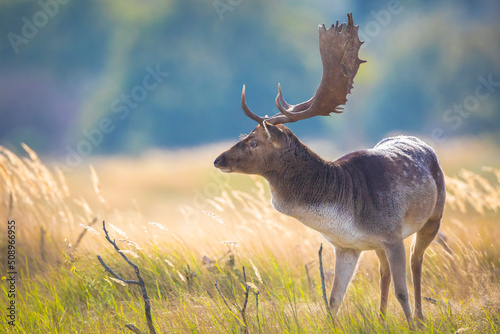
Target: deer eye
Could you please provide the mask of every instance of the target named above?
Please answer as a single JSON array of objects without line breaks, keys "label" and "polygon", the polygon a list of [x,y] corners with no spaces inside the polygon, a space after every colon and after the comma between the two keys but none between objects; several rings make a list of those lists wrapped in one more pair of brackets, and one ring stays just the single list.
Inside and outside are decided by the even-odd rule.
[{"label": "deer eye", "polygon": [[251,146],[249,147],[255,148],[259,145],[258,144],[257,142],[253,140],[254,141],[251,141],[249,145]]}]

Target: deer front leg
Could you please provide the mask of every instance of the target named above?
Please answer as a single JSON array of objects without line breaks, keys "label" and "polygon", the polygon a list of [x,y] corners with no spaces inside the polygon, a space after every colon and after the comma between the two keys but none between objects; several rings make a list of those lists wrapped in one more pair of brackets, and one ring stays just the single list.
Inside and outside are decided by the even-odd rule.
[{"label": "deer front leg", "polygon": [[337,247],[335,247],[336,262],[335,263],[335,273],[333,287],[330,296],[329,303],[334,315],[336,315],[346,291],[348,285],[351,280],[357,264],[361,251],[353,249],[348,249]]},{"label": "deer front leg", "polygon": [[413,328],[413,323],[411,317],[411,308],[409,302],[409,297],[406,279],[406,260],[404,244],[402,240],[390,244],[386,244],[384,248],[390,268],[394,284],[395,294],[404,312],[410,327]]}]

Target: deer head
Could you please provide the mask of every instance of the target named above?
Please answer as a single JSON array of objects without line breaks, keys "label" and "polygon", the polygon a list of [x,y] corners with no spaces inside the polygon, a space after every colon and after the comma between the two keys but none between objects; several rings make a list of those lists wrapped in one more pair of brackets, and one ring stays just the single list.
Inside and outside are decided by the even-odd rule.
[{"label": "deer head", "polygon": [[288,128],[280,124],[289,123],[319,115],[327,116],[333,113],[341,113],[343,109],[339,107],[347,102],[347,96],[353,87],[353,80],[361,63],[366,62],[358,58],[358,51],[363,42],[359,41],[358,34],[358,26],[354,26],[352,13],[347,15],[348,23],[339,24],[338,21],[327,30],[324,25],[319,26],[319,43],[323,69],[322,77],[316,92],[312,98],[302,103],[295,105],[288,104],[283,97],[280,84],[278,84],[278,94],[275,101],[280,113],[270,117],[261,117],[253,113],[246,104],[245,97],[245,85],[242,90],[241,105],[244,113],[259,124],[252,132],[231,148],[219,156],[214,162],[215,167],[224,172],[236,172],[262,175],[275,164],[280,164],[287,160],[287,153],[291,154],[293,143],[300,143]]}]

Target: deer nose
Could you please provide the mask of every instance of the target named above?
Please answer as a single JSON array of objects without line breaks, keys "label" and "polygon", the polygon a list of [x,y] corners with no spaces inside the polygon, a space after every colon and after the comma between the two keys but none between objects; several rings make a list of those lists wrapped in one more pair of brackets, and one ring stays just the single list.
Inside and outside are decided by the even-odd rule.
[{"label": "deer nose", "polygon": [[214,161],[214,167],[218,168],[219,167],[223,166],[225,164],[226,158],[225,160],[225,155],[223,154],[219,155]]}]

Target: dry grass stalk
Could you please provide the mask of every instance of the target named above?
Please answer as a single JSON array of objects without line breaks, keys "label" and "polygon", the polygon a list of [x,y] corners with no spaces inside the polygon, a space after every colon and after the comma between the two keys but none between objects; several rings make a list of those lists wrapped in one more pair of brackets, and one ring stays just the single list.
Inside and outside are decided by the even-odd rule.
[{"label": "dry grass stalk", "polygon": [[467,213],[467,206],[471,206],[478,214],[483,214],[487,211],[492,211],[497,212],[500,208],[500,170],[489,167],[483,167],[484,172],[493,173],[496,179],[496,183],[487,179],[483,176],[467,170],[461,170],[457,177],[452,177],[446,176],[447,196],[447,202],[453,210],[457,210],[463,213]]},{"label": "dry grass stalk", "polygon": [[27,256],[28,264],[37,260],[29,261],[39,256],[48,261],[58,255],[63,247],[64,234],[75,227],[76,213],[72,206],[72,202],[62,172],[57,170],[53,173],[42,163],[36,153],[23,143],[22,146],[29,156],[21,159],[15,154],[4,147],[0,147],[0,202],[7,203],[6,212],[8,217],[14,219],[22,219],[23,225],[31,227],[19,230],[20,236],[19,241]]},{"label": "dry grass stalk", "polygon": [[91,165],[89,166],[90,172],[90,174],[94,190],[100,202],[106,206],[108,206],[108,205],[102,194],[102,192],[100,184],[99,179],[95,170],[93,166]]},{"label": "dry grass stalk", "polygon": [[[499,254],[494,242],[498,239],[498,229],[492,228],[498,216],[493,214],[500,207],[500,169],[485,167],[478,175],[465,170],[454,177],[447,177],[448,187],[448,210],[451,214],[444,217],[443,230],[448,237],[453,255],[432,246],[426,260],[431,266],[423,274],[432,285],[425,293],[428,302],[439,301],[430,312],[430,318],[439,319],[439,313],[448,308],[456,314],[460,312],[481,315],[498,299],[497,279]],[[205,210],[215,212],[226,225],[206,224],[214,219],[197,209],[189,208],[189,221],[206,234],[204,240],[194,233],[192,239],[181,232],[182,239],[176,236],[177,227],[169,225],[174,241],[170,241],[178,250],[190,248],[203,255],[207,249],[218,249],[222,240],[238,240],[238,256],[253,259],[266,274],[266,280],[272,281],[272,271],[261,258],[264,254],[268,260],[270,252],[283,265],[292,268],[304,268],[295,265],[308,262],[315,253],[315,241],[318,237],[312,234],[303,237],[308,232],[300,227],[290,227],[295,223],[274,212],[269,203],[269,196],[257,178],[255,191],[245,192],[231,189],[228,185],[221,186],[221,194],[210,201]],[[32,150],[26,147],[28,158],[21,158],[0,146],[0,215],[21,218],[24,226],[19,242],[27,241],[21,247],[28,256],[37,255],[29,263],[40,263],[41,226],[47,227],[44,241],[45,257],[49,261],[62,253],[57,248],[62,246],[64,238],[73,239],[82,233],[79,222],[92,222],[96,215],[91,204],[77,193],[72,196],[63,174],[59,169],[49,171]],[[117,216],[117,224],[130,234],[126,215]],[[361,267],[361,274],[376,278],[377,274],[371,266]],[[172,262],[165,260],[165,266],[173,267],[185,283],[183,269],[176,270]],[[180,268],[185,268],[186,262],[175,260],[175,264]],[[246,281],[247,289],[255,291],[251,283]],[[92,238],[84,238],[79,250],[88,241]],[[371,297],[374,301],[378,296],[373,289]],[[149,244],[156,247],[156,239]],[[300,249],[295,246],[300,238]],[[268,314],[264,313],[263,319],[269,319]],[[229,241],[226,246],[235,247]],[[126,243],[133,246],[129,240],[125,239]],[[210,238],[210,228],[214,232]],[[311,272],[312,263],[307,269]],[[258,306],[258,294],[255,300]],[[268,328],[263,321],[263,328]],[[214,260],[218,257],[210,255]]]}]

